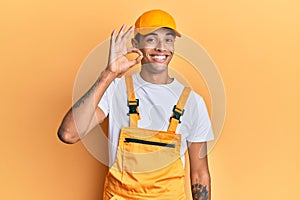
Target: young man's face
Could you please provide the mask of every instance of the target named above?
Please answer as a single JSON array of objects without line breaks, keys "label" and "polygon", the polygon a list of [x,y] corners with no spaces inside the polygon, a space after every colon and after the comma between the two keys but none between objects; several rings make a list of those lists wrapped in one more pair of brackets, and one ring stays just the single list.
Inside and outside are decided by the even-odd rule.
[{"label": "young man's face", "polygon": [[165,28],[161,28],[157,30],[146,35],[141,35],[138,42],[135,40],[133,45],[141,50],[144,56],[141,62],[143,65],[148,64],[149,64],[153,67],[157,68],[158,71],[160,69],[158,68],[163,68],[167,67],[172,58],[174,51],[174,44],[176,36],[175,32],[171,29]]}]

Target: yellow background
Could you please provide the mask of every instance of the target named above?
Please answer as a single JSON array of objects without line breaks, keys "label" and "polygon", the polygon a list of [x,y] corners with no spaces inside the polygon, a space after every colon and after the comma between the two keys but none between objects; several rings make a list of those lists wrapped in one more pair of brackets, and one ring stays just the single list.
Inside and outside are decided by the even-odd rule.
[{"label": "yellow background", "polygon": [[300,175],[299,136],[299,89],[300,15],[299,2],[295,0],[212,1],[192,0],[127,0],[101,1],[90,0],[84,1],[68,0],[36,1],[38,0],[14,1],[5,0],[0,2],[0,14],[1,100],[0,189],[0,199],[6,200],[25,199],[36,200],[40,199],[59,200],[95,200],[101,197],[105,167],[92,156],[80,142],[74,145],[65,145],[57,139],[56,132],[63,116],[72,103],[72,92],[76,74],[82,62],[93,48],[108,37],[112,30],[119,27],[124,23],[132,24],[143,11],[155,8],[161,8],[171,13],[176,19],[179,29],[183,34],[192,38],[204,47],[217,65],[224,82],[227,96],[227,115],[222,134],[217,144],[210,154],[210,167],[212,178],[212,197],[217,200],[284,199],[295,200],[300,199],[299,186]]}]

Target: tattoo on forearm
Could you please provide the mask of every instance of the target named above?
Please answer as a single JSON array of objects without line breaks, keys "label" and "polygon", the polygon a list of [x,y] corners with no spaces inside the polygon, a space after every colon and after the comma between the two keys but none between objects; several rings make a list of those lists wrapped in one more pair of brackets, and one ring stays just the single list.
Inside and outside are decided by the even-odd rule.
[{"label": "tattoo on forearm", "polygon": [[73,109],[79,108],[78,107],[82,104],[84,104],[84,102],[90,95],[94,90],[96,88],[100,81],[100,78],[98,78],[94,84],[92,86],[79,100],[73,105]]},{"label": "tattoo on forearm", "polygon": [[192,186],[192,192],[193,200],[207,200],[208,198],[208,192],[206,186],[204,186],[198,183],[194,184]]}]

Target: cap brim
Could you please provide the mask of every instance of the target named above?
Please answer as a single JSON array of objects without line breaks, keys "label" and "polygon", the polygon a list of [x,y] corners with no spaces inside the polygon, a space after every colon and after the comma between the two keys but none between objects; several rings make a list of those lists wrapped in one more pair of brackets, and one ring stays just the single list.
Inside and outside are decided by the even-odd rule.
[{"label": "cap brim", "polygon": [[[137,35],[135,34],[140,33],[142,35],[146,35],[157,30],[161,28],[170,28],[168,27],[151,27],[147,28],[135,28],[134,35]],[[176,36],[181,37],[181,35],[178,31],[171,28],[169,29],[171,29],[175,32]]]}]

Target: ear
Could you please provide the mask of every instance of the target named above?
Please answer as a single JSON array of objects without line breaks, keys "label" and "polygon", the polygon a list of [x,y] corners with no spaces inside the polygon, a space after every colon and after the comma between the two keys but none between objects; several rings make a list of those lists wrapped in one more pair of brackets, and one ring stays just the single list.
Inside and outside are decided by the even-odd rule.
[{"label": "ear", "polygon": [[135,48],[139,48],[139,44],[137,40],[134,38],[132,38],[131,41],[133,47]]}]

